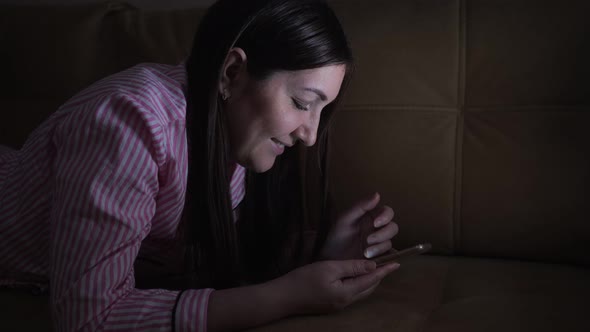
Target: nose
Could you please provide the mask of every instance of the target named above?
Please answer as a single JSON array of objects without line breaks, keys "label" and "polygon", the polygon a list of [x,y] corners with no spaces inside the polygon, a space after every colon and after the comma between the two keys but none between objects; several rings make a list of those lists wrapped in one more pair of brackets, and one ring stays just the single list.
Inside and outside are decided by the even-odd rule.
[{"label": "nose", "polygon": [[314,145],[316,141],[320,118],[319,112],[307,112],[306,115],[307,115],[303,122],[294,132],[295,137],[303,142],[307,146],[309,147]]}]

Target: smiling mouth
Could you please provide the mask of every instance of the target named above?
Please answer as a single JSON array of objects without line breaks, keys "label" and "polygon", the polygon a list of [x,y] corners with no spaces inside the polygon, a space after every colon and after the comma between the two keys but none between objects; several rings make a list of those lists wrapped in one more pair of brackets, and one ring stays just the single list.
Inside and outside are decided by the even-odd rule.
[{"label": "smiling mouth", "polygon": [[284,150],[285,152],[285,147],[289,147],[289,145],[287,145],[284,143],[273,138],[271,140],[273,143],[273,148],[274,152],[277,156],[283,154]]},{"label": "smiling mouth", "polygon": [[272,138],[272,141],[276,143],[278,145],[283,148],[286,147],[290,147],[293,145],[288,145],[276,139]]}]

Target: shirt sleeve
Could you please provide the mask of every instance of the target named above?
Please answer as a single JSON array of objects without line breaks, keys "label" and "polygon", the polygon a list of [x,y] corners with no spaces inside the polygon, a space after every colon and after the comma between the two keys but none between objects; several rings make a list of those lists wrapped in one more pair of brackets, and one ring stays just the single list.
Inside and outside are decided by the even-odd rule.
[{"label": "shirt sleeve", "polygon": [[212,289],[195,289],[182,292],[160,289],[136,289],[133,266],[142,241],[150,233],[151,222],[156,210],[156,199],[159,188],[157,171],[165,159],[161,142],[162,127],[151,113],[142,109],[141,103],[122,96],[110,96],[81,104],[68,114],[54,132],[53,139],[56,155],[54,163],[55,180],[51,218],[50,275],[50,299],[54,326],[58,331],[101,330],[141,331],[148,330],[205,331],[207,324],[207,304]]}]

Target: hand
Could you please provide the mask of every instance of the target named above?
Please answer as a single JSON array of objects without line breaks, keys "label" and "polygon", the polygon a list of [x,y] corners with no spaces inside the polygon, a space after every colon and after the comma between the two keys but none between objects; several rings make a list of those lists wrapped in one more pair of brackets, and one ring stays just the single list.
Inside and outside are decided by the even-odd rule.
[{"label": "hand", "polygon": [[347,259],[372,258],[385,253],[392,248],[391,240],[398,232],[398,226],[392,221],[394,214],[393,210],[388,206],[378,206],[380,199],[380,195],[377,192],[370,197],[360,200],[338,218],[330,231],[320,254],[320,259]]},{"label": "hand", "polygon": [[314,314],[325,313],[341,309],[352,303],[364,298],[372,293],[384,277],[399,267],[398,263],[390,263],[377,268],[375,262],[364,260],[347,260],[345,261],[322,261],[303,266],[290,272],[276,280],[280,286],[286,299],[290,299],[290,311],[294,314]]}]

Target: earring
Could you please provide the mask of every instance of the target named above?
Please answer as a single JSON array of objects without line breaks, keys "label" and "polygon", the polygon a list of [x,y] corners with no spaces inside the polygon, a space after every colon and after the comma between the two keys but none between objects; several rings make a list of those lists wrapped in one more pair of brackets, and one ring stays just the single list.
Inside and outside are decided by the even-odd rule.
[{"label": "earring", "polygon": [[230,98],[231,95],[230,94],[227,89],[224,89],[222,95],[222,100],[225,101]]}]

